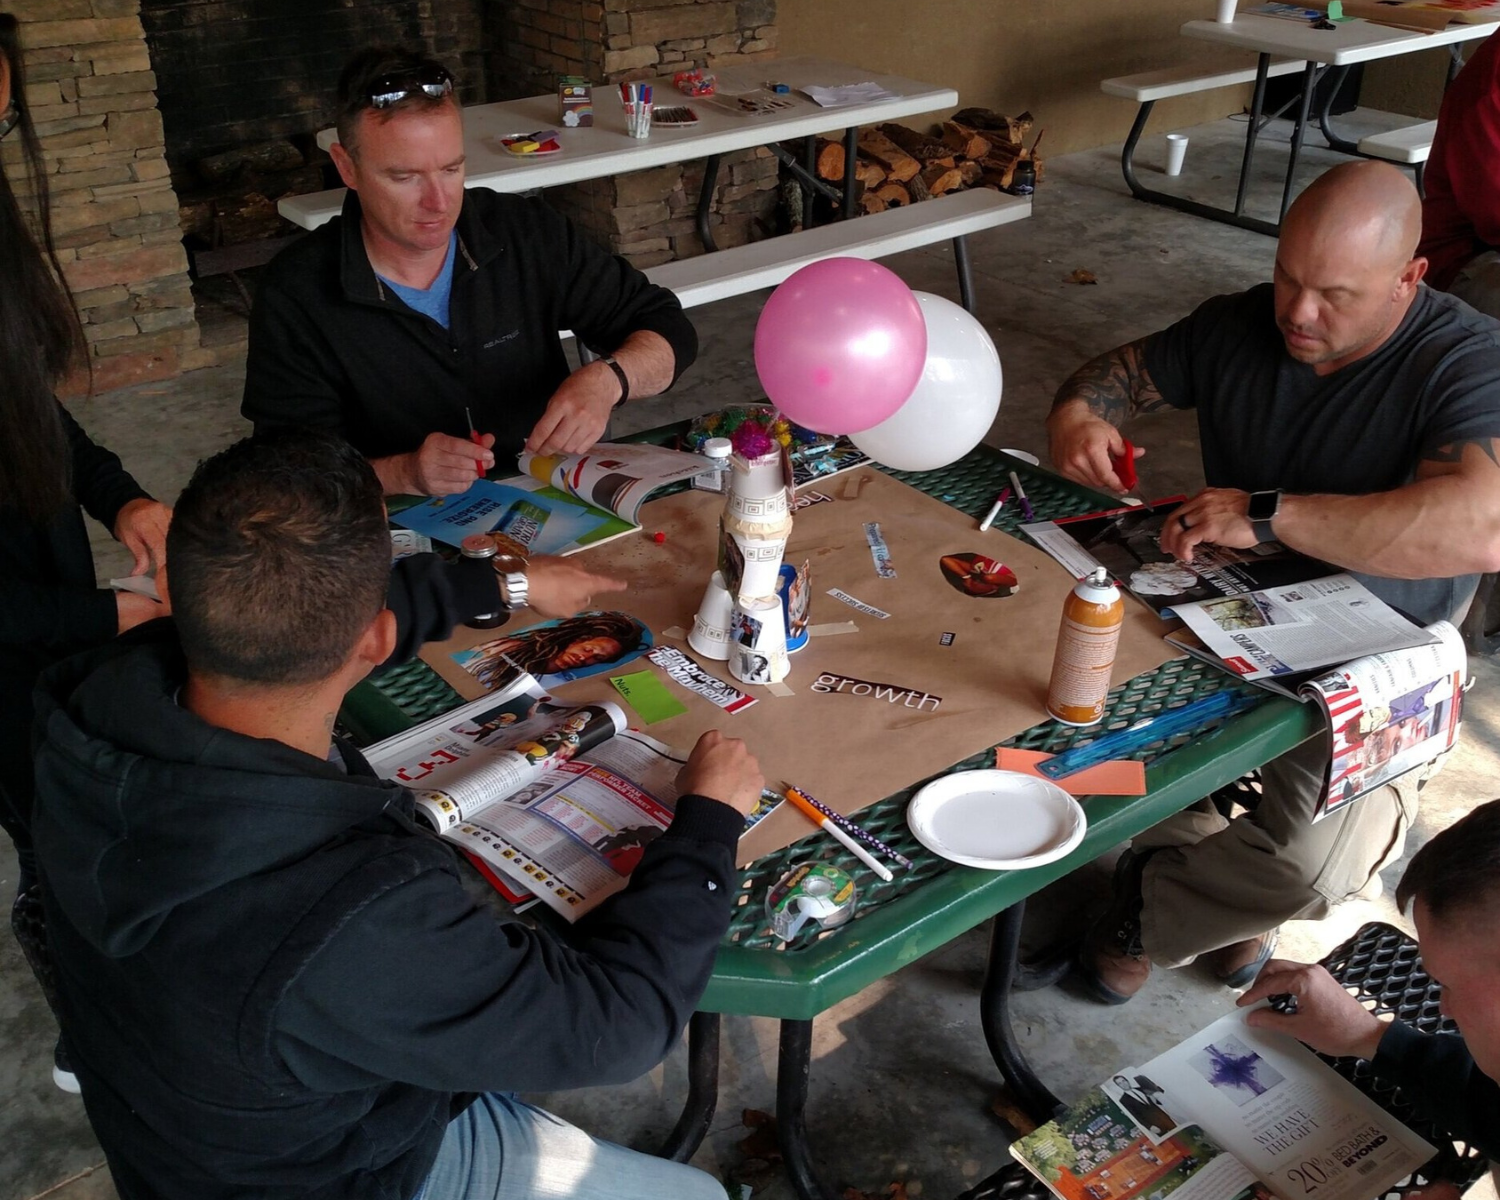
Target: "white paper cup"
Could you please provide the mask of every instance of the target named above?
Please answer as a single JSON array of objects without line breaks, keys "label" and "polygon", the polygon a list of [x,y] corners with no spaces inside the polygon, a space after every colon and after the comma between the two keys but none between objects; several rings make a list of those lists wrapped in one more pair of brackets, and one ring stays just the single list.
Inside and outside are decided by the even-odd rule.
[{"label": "white paper cup", "polygon": [[744,536],[731,530],[730,535],[743,563],[738,593],[738,599],[757,599],[774,598],[777,591],[777,583],[786,545],[786,537],[768,539]]},{"label": "white paper cup", "polygon": [[1166,137],[1166,162],[1165,173],[1169,176],[1178,176],[1182,172],[1189,140],[1188,135],[1177,133],[1168,133]]},{"label": "white paper cup", "polygon": [[694,619],[688,642],[691,648],[704,657],[717,661],[726,661],[730,655],[730,625],[734,607],[734,599],[726,588],[722,574],[716,570],[711,578]]},{"label": "white paper cup", "polygon": [[1235,19],[1237,7],[1237,0],[1217,0],[1216,21],[1220,23],[1232,23]]},{"label": "white paper cup", "polygon": [[765,524],[780,523],[788,517],[789,509],[787,489],[783,486],[767,497],[748,496],[731,489],[726,504],[726,513],[742,522],[749,524]]},{"label": "white paper cup", "polygon": [[774,598],[738,600],[731,621],[729,667],[732,675],[742,682],[752,684],[769,684],[784,681],[789,671],[789,660],[785,642],[785,624],[780,601]]},{"label": "white paper cup", "polygon": [[737,453],[732,458],[731,493],[751,499],[771,499],[779,491],[784,493],[789,482],[783,469],[781,455],[779,451],[750,460]]}]

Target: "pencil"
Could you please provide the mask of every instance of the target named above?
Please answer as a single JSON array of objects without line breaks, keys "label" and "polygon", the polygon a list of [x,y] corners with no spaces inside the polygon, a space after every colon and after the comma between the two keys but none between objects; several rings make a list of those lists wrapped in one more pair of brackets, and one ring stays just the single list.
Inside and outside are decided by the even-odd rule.
[{"label": "pencil", "polygon": [[822,814],[792,787],[786,787],[785,792],[786,798],[806,817],[825,831],[848,850],[881,879],[888,882],[893,879],[892,873],[832,821]]}]

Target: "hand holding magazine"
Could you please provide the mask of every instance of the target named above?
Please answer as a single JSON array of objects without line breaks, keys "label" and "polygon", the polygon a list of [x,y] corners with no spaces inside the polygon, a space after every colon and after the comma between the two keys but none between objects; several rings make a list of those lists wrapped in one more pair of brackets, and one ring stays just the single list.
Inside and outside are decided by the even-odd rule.
[{"label": "hand holding magazine", "polygon": [[1063,1200],[1268,1200],[1371,1200],[1411,1174],[1435,1155],[1435,1149],[1291,1038],[1248,1026],[1243,1010],[1218,1021],[1143,1066],[1123,1068],[1054,1121],[1013,1143],[1011,1153]]}]

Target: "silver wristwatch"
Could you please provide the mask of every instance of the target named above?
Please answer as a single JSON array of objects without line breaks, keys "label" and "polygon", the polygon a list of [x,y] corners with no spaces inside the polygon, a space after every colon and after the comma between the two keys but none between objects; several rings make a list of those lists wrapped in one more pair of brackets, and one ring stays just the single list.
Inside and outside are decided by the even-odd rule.
[{"label": "silver wristwatch", "polygon": [[492,561],[498,577],[501,603],[507,611],[515,611],[527,608],[529,604],[529,588],[526,559],[516,555],[498,554]]}]

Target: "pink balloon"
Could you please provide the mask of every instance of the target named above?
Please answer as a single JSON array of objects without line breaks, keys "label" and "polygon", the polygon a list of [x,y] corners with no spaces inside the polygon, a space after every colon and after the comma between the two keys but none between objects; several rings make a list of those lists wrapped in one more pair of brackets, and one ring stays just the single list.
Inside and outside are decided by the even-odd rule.
[{"label": "pink balloon", "polygon": [[754,355],[757,374],[767,396],[788,420],[822,433],[839,434],[865,431],[890,417],[911,395],[922,375],[927,351],[927,330],[920,305],[910,288],[888,269],[876,263],[852,258],[831,258],[799,269],[775,290],[763,308],[755,332]]}]

